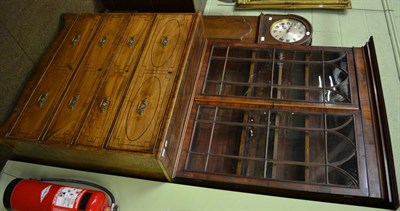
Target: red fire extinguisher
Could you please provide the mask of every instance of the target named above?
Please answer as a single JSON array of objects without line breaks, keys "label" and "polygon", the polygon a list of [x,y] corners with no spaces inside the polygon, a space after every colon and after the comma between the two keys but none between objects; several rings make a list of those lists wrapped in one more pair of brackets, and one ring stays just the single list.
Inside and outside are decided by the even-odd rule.
[{"label": "red fire extinguisher", "polygon": [[[3,200],[4,207],[8,210],[19,211],[73,211],[77,210],[94,211],[117,211],[118,207],[115,203],[114,197],[110,191],[103,187],[94,183],[79,180],[75,180],[56,178],[28,179],[22,179],[18,178],[11,181],[8,185],[4,193]],[[82,188],[61,185],[45,182],[44,181],[60,182],[77,183],[91,186],[103,191],[93,190]],[[110,197],[111,205],[108,201],[107,194]]]}]

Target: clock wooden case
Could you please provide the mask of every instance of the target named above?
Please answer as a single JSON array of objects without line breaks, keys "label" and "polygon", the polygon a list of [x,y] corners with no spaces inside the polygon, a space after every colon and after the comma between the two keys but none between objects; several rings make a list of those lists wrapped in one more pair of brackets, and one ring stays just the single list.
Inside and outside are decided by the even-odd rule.
[{"label": "clock wooden case", "polygon": [[[205,31],[207,39],[212,40],[229,40],[237,42],[267,44],[279,44],[302,45],[311,45],[313,31],[311,23],[303,17],[292,14],[285,15],[269,14],[262,14],[258,16],[204,16]],[[286,36],[288,35],[293,39],[286,41]],[[275,33],[274,26],[278,26]],[[271,32],[277,34],[273,34],[277,37],[272,36]]]},{"label": "clock wooden case", "polygon": [[17,106],[8,121],[2,128],[3,136],[7,144],[11,145],[17,155],[22,159],[53,165],[103,172],[162,180],[170,179],[177,152],[178,141],[182,131],[185,113],[189,105],[190,91],[194,85],[205,41],[203,25],[200,13],[175,14],[117,13],[113,14],[65,14],[65,25],[49,51],[41,61],[23,93]]},{"label": "clock wooden case", "polygon": [[308,20],[301,16],[293,14],[282,15],[270,14],[261,14],[259,17],[259,27],[257,43],[264,44],[281,44],[304,45],[311,45],[313,30],[311,23]]}]

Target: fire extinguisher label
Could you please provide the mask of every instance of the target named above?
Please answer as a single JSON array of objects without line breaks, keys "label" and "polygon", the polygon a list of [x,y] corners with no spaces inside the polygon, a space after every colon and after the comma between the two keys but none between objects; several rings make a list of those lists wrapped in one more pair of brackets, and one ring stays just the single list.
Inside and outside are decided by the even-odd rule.
[{"label": "fire extinguisher label", "polygon": [[50,189],[52,185],[50,185],[48,186],[41,191],[40,202],[41,204],[42,202],[45,197],[49,192]]},{"label": "fire extinguisher label", "polygon": [[70,208],[75,208],[77,205],[77,203],[76,203],[83,193],[82,189],[67,187],[61,187],[58,191],[54,198],[53,203],[53,205],[61,207]]}]

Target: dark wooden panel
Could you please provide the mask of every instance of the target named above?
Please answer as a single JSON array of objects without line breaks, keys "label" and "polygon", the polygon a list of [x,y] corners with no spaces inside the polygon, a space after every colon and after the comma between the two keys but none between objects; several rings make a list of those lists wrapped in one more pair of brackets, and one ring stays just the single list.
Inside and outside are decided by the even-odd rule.
[{"label": "dark wooden panel", "polygon": [[206,36],[209,39],[215,39],[232,40],[244,42],[248,42],[253,43],[257,41],[258,25],[258,21],[259,17],[255,16],[203,16]]},{"label": "dark wooden panel", "polygon": [[102,0],[103,4],[105,8],[111,11],[127,11],[150,12],[188,12],[203,11],[207,0],[171,0],[167,1],[163,0],[150,0],[146,1],[140,0]]}]

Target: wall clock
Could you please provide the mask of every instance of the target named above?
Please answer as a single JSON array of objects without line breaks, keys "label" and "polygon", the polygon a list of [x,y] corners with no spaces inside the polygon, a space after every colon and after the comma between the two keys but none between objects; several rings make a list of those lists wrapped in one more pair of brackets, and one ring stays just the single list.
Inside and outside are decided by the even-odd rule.
[{"label": "wall clock", "polygon": [[306,19],[300,16],[291,14],[287,15],[275,15],[261,14],[260,17],[258,40],[258,43],[273,44],[282,44],[305,45],[311,45],[312,35],[312,27],[310,22]]}]

